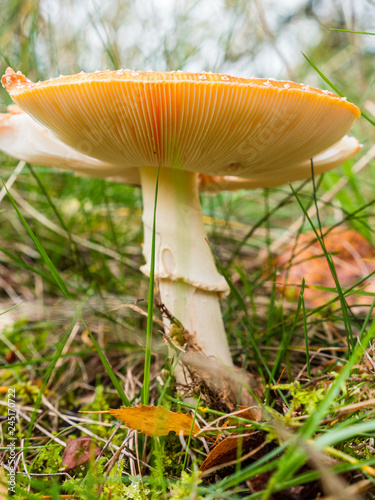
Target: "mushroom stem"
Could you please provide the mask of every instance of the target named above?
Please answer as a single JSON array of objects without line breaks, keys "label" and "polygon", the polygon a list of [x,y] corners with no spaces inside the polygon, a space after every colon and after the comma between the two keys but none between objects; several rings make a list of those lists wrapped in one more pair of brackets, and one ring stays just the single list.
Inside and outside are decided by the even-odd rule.
[{"label": "mushroom stem", "polygon": [[[195,335],[197,343],[206,355],[215,357],[228,366],[232,366],[232,361],[224,327],[220,307],[220,296],[228,292],[228,286],[223,277],[218,272],[206,239],[199,199],[197,174],[180,169],[160,168],[156,219],[155,252],[155,278],[158,282],[161,300],[173,316],[177,318],[189,332]],[[141,270],[149,276],[157,167],[141,167],[142,194],[143,198],[144,246],[143,251],[146,261]]]}]

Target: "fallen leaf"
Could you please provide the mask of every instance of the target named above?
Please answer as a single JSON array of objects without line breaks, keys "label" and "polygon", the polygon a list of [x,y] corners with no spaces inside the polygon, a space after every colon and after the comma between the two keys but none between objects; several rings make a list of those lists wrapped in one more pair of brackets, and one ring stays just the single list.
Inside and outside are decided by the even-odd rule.
[{"label": "fallen leaf", "polygon": [[[313,289],[317,286],[331,288],[336,288],[326,259],[322,249],[313,232],[309,231],[300,237],[296,249],[293,243],[285,249],[282,254],[277,257],[276,264],[281,270],[278,277],[279,287],[287,299],[293,301],[297,300],[300,292],[300,285],[304,277],[306,285],[304,295],[306,303],[309,307],[317,307],[322,305],[338,294],[329,291]],[[357,230],[339,227],[329,232],[324,238],[325,245],[328,251],[332,256],[339,282],[342,288],[349,288],[362,280],[360,287],[368,285],[363,291],[375,293],[375,280],[374,275],[367,280],[363,279],[375,270],[375,249]],[[367,305],[372,303],[374,297],[360,293],[345,297],[348,305]],[[327,231],[323,230],[323,234]]]},{"label": "fallen leaf", "polygon": [[81,465],[88,463],[92,457],[96,457],[100,454],[101,448],[89,437],[83,436],[78,438],[68,438],[67,444],[63,456],[62,465],[66,465],[64,471],[67,472]]},{"label": "fallen leaf", "polygon": [[[199,469],[202,472],[228,464],[238,458],[238,448],[241,447],[241,457],[254,450],[264,442],[264,438],[262,434],[253,430],[249,425],[249,430],[242,430],[240,434],[233,433],[228,437],[216,444],[221,435],[218,435],[215,445]],[[238,405],[239,410],[235,412],[227,419],[222,427],[223,431],[229,424],[241,427],[247,426],[245,422],[240,422],[236,417],[256,421],[260,421],[262,416],[258,407],[250,407]],[[256,451],[253,457],[257,458],[258,454]]]},{"label": "fallen leaf", "polygon": [[171,411],[162,406],[150,406],[142,405],[134,407],[123,407],[120,409],[109,409],[108,413],[123,421],[127,427],[141,432],[152,437],[167,435],[172,431],[178,434],[182,431],[184,435],[189,435],[193,425],[193,435],[200,431],[199,427],[194,423],[191,415]]},{"label": "fallen leaf", "polygon": [[[262,415],[259,413],[258,406],[254,408],[255,407],[249,407],[241,405],[238,405],[238,409],[242,411],[236,412],[235,415],[237,417],[249,420],[251,421],[260,422],[261,420]],[[238,419],[237,422],[238,424]]]},{"label": "fallen leaf", "polygon": [[[238,458],[238,448],[241,447],[241,456],[248,454],[252,450],[260,446],[264,441],[264,436],[260,433],[249,429],[249,433],[239,435],[233,434],[217,444],[211,451],[207,457],[201,465],[199,469],[202,472],[207,471],[209,469],[224,465]],[[257,454],[256,452],[252,458],[257,458]]]}]

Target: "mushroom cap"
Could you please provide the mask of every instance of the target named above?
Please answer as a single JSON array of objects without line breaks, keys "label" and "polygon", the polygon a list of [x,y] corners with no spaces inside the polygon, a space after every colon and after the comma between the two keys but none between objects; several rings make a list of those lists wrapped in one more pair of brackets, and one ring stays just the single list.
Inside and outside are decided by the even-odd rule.
[{"label": "mushroom cap", "polygon": [[[278,186],[289,181],[284,172],[276,172],[275,176],[255,179],[231,176],[210,176],[199,174],[199,189],[202,191],[212,192],[229,191],[235,191],[241,189],[270,188]],[[356,153],[361,150],[361,146],[357,139],[351,136],[346,135],[338,142],[326,150],[313,157],[314,174],[317,175],[328,171],[340,165],[345,161],[351,158]],[[311,160],[309,159],[288,170],[288,174],[290,181],[301,180],[310,178],[312,174],[311,165]]]},{"label": "mushroom cap", "polygon": [[[113,175],[113,168],[117,173],[118,167],[80,153],[59,140],[47,129],[39,124],[26,113],[14,105],[9,105],[7,113],[0,113],[0,150],[8,155],[27,162],[63,170],[70,170],[82,176],[97,177],[112,181],[136,185],[141,185],[139,168],[127,168],[122,170],[121,175]],[[224,191],[234,191],[240,189],[253,189],[259,187],[273,187],[285,182],[285,176],[260,179],[249,179],[233,176],[213,176],[198,174],[199,191],[217,192]],[[354,137],[344,136],[339,142],[313,158],[314,172],[318,174],[325,172],[343,163],[361,149],[359,142]],[[308,160],[297,166],[293,175],[293,180],[308,178],[311,174],[311,162]]]},{"label": "mushroom cap", "polygon": [[250,179],[260,185],[270,178],[277,178],[278,184],[301,178],[299,166],[339,141],[347,132],[361,113],[356,106],[332,93],[290,82],[252,78],[246,79],[207,73],[110,71],[64,76],[43,82],[32,83],[21,74],[8,69],[2,81],[15,103],[50,130],[63,142],[82,153],[113,165],[112,176],[123,175],[125,169],[147,166],[179,168],[211,176],[237,176]]},{"label": "mushroom cap", "polygon": [[8,113],[0,113],[0,150],[8,155],[27,162],[63,170],[71,170],[82,176],[97,177],[130,184],[140,184],[139,169],[135,168],[123,170],[121,177],[114,175],[118,171],[118,167],[83,154],[68,146],[55,137],[49,130],[39,124],[26,113],[16,106],[12,105],[8,107]]}]

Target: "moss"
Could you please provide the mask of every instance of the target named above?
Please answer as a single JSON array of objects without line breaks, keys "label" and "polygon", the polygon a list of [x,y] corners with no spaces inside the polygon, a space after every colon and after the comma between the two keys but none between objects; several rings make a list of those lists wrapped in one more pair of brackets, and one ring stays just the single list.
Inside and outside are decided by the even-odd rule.
[{"label": "moss", "polygon": [[203,481],[199,478],[200,472],[195,472],[188,474],[185,470],[181,474],[181,478],[176,484],[171,487],[171,494],[170,498],[173,500],[177,500],[189,497],[200,500],[203,498],[200,496],[196,496],[195,492],[198,485]]},{"label": "moss", "polygon": [[285,390],[289,391],[291,396],[291,400],[289,409],[288,414],[291,415],[297,408],[302,407],[303,409],[303,413],[310,414],[315,410],[319,402],[324,399],[326,392],[326,387],[316,388],[301,388],[300,381],[295,381],[294,383],[286,384],[277,384],[270,387],[273,389]]}]

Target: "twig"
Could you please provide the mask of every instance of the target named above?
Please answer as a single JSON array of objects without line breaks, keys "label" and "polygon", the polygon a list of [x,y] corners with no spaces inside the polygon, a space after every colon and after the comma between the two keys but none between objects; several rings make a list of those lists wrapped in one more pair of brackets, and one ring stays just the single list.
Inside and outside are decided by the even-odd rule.
[{"label": "twig", "polygon": [[[64,447],[66,447],[66,443],[54,435],[37,423],[35,423],[35,427],[39,430],[44,434],[60,445]],[[20,415],[23,418],[28,422],[30,422],[31,418],[19,408],[18,410]]]},{"label": "twig", "polygon": [[103,447],[99,453],[95,461],[95,464],[103,454],[105,450],[106,450],[113,439],[118,430],[121,426],[121,422],[119,420],[116,425],[112,433]]},{"label": "twig", "polygon": [[97,495],[99,498],[101,494],[105,483],[105,482],[109,475],[114,465],[122,450],[125,446],[125,444],[122,444],[116,452],[111,458],[107,464],[107,469],[102,482],[101,483],[98,488]]},{"label": "twig", "polygon": [[[92,432],[84,427],[80,425],[79,425],[68,417],[59,411],[49,402],[45,396],[43,396],[42,399],[43,404],[46,406],[54,413],[70,425],[73,426],[81,431],[85,434],[99,441],[106,443],[106,440],[96,435]],[[112,444],[112,445],[117,451],[118,447],[117,446]],[[66,446],[65,442],[63,446]]]}]

